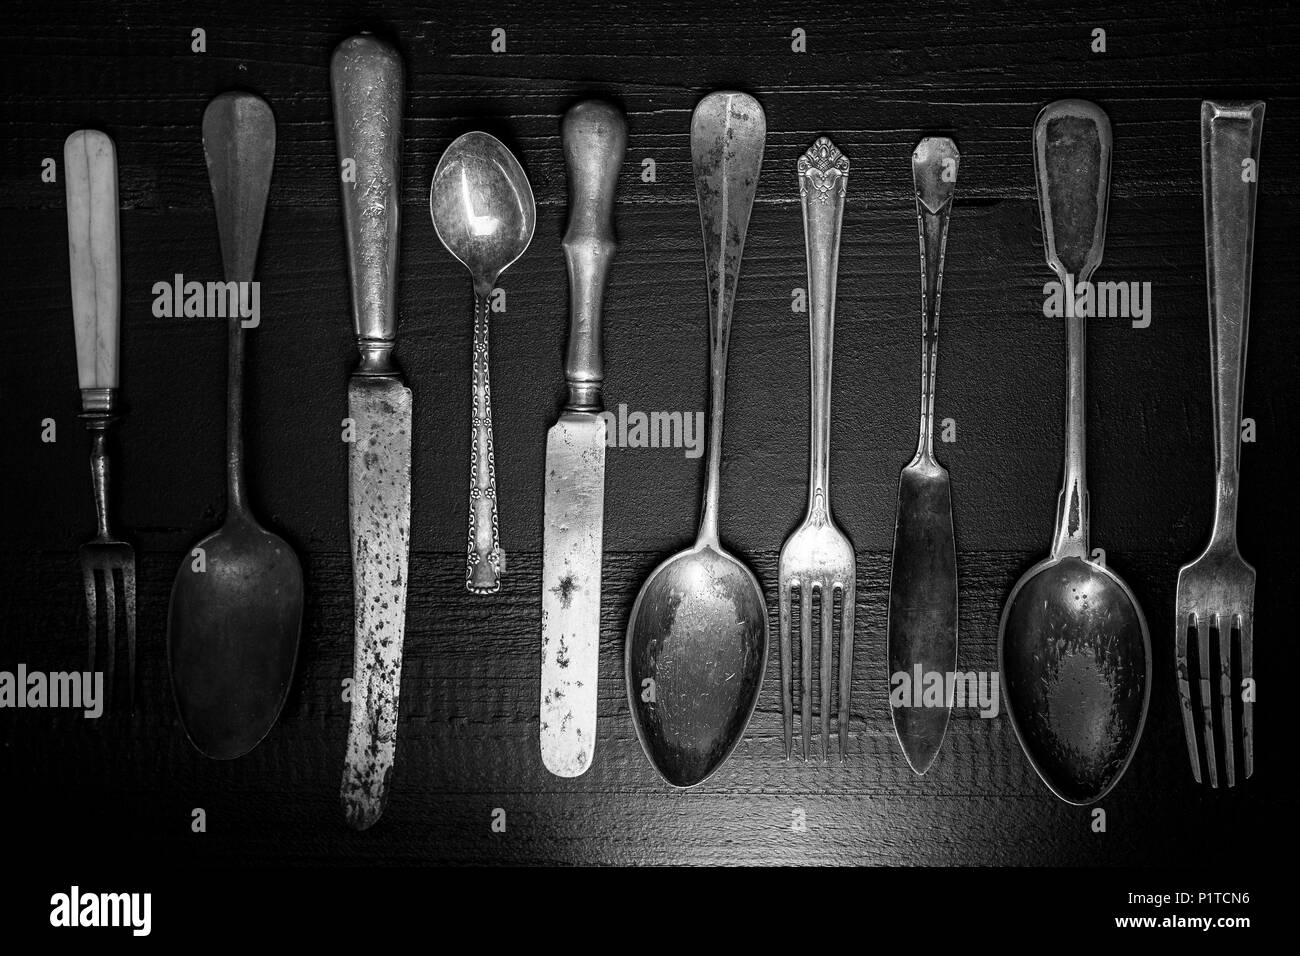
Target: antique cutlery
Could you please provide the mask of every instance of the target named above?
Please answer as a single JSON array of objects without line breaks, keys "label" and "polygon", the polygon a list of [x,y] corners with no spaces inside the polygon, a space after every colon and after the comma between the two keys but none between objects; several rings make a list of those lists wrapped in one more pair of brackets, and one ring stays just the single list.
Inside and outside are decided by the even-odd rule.
[{"label": "antique cutlery", "polygon": [[808,506],[801,526],[785,541],[779,557],[779,613],[784,741],[787,760],[792,755],[793,701],[792,609],[798,608],[800,631],[802,758],[808,758],[812,719],[813,620],[819,620],[821,639],[819,658],[821,757],[825,760],[829,747],[834,626],[837,602],[841,619],[838,729],[841,760],[847,751],[854,632],[855,558],[851,543],[833,520],[830,503],[830,418],[835,299],[841,228],[850,162],[829,138],[822,136],[798,159],[797,170],[806,244],[810,343],[810,453]]},{"label": "antique cutlery", "polygon": [[496,137],[477,131],[463,134],[448,147],[436,166],[430,192],[431,215],[436,232],[445,248],[471,272],[475,297],[473,352],[469,524],[466,586],[471,593],[488,594],[498,591],[503,567],[499,538],[489,370],[488,324],[492,293],[499,276],[525,252],[534,233],[536,210],[530,183],[514,155]]},{"label": "antique cutlery", "polygon": [[120,303],[118,176],[114,144],[106,134],[93,130],[78,130],[66,139],[64,153],[72,301],[83,421],[91,436],[91,474],[97,521],[97,536],[79,548],[87,606],[90,671],[96,671],[99,622],[97,590],[103,588],[107,695],[110,699],[114,690],[117,623],[117,576],[121,576],[128,665],[129,701],[133,710],[135,683],[136,566],[134,548],[111,531],[109,520],[109,481],[111,473],[107,435],[117,416]]},{"label": "antique cutlery", "polygon": [[[227,515],[221,528],[201,540],[183,560],[172,589],[168,623],[168,656],[172,687],[184,729],[194,746],[210,758],[233,759],[253,749],[273,727],[287,697],[296,661],[303,610],[303,577],[298,557],[285,541],[260,525],[251,512],[246,493],[242,428],[242,389],[245,340],[239,311],[228,317],[227,460]],[[203,115],[203,137],[227,282],[249,283],[253,277],[275,152],[275,122],[267,102],[249,93],[224,93],[213,99]]]},{"label": "antique cutlery", "polygon": [[[1241,685],[1253,680],[1253,623],[1255,571],[1239,554],[1236,535],[1240,455],[1240,427],[1247,344],[1257,185],[1257,174],[1265,108],[1264,102],[1204,102],[1201,109],[1204,221],[1209,306],[1216,485],[1215,514],[1209,543],[1199,558],[1181,569],[1177,585],[1175,631],[1177,680],[1185,734],[1195,780],[1202,781],[1191,689],[1193,681],[1198,685],[1206,769],[1211,787],[1219,786],[1215,743],[1212,632],[1217,639],[1219,688],[1224,775],[1228,788],[1236,784],[1236,748],[1239,727],[1245,779],[1253,773],[1253,695],[1243,694],[1239,726],[1234,716],[1234,700]],[[1232,651],[1235,634],[1240,656],[1240,685],[1233,681]],[[1189,630],[1196,634],[1198,680],[1188,653]]]},{"label": "antique cutlery", "polygon": [[[1023,749],[1040,778],[1059,798],[1079,806],[1097,801],[1112,789],[1128,766],[1141,735],[1149,701],[1151,652],[1147,623],[1132,592],[1112,569],[1091,557],[1089,538],[1089,504],[1085,481],[1085,322],[1071,303],[1067,309],[1068,359],[1064,476],[1051,555],[1028,570],[1012,590],[1000,619],[999,654],[1007,710]],[[1064,288],[1081,287],[1100,263],[1104,246],[1112,146],[1110,123],[1099,106],[1080,100],[1061,100],[1044,107],[1034,125],[1034,144],[1037,187],[1047,262]]]},{"label": "antique cutlery", "polygon": [[743,93],[719,92],[706,96],[694,110],[691,135],[692,155],[704,244],[710,315],[710,407],[705,490],[696,544],[659,564],[644,584],[631,612],[625,655],[627,691],[637,735],[649,759],[668,783],[684,788],[702,782],[720,766],[741,738],[755,705],[766,664],[768,616],[763,593],[753,573],[719,544],[718,517],[726,364],[731,320],[743,246],[761,165],[766,129],[764,112],[756,101]]},{"label": "antique cutlery", "polygon": [[610,104],[590,100],[578,103],[565,114],[561,133],[569,180],[569,223],[563,241],[570,283],[570,329],[565,368],[569,399],[558,421],[548,432],[545,470],[540,741],[543,762],[551,773],[564,777],[578,777],[590,767],[595,745],[600,618],[606,423],[601,416],[603,375],[601,308],[609,268],[616,250],[612,221],[614,192],[626,147],[626,126],[622,114]]},{"label": "antique cutlery", "polygon": [[[916,454],[900,474],[896,526],[893,548],[887,637],[891,687],[900,674],[913,684],[948,675],[957,669],[958,591],[949,473],[934,457],[933,438],[939,316],[946,243],[960,157],[955,142],[945,137],[924,138],[911,155],[919,238],[922,330],[920,430]],[[891,700],[891,713],[897,739],[912,770],[922,776],[932,764],[942,744],[953,704],[946,681],[943,706],[895,706]]]},{"label": "antique cutlery", "polygon": [[349,450],[349,511],[354,582],[355,643],[350,722],[340,801],[349,824],[362,831],[375,823],[383,812],[395,756],[407,597],[411,492],[412,396],[393,357],[397,329],[396,292],[400,214],[400,164],[402,139],[403,63],[394,47],[367,34],[346,39],[333,54],[331,73],[339,163],[354,162],[355,177],[341,181],[354,327],[361,359],[348,384],[348,415],[355,428]]}]

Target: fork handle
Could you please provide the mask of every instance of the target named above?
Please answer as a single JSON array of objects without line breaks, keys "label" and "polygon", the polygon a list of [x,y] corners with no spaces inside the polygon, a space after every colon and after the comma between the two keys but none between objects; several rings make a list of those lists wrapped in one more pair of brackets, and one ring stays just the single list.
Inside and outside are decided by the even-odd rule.
[{"label": "fork handle", "polygon": [[841,229],[850,162],[828,137],[822,136],[798,160],[797,169],[806,245],[810,341],[810,468],[808,515],[829,516],[829,468],[830,418],[835,298]]},{"label": "fork handle", "polygon": [[65,142],[64,163],[72,301],[78,364],[78,376],[84,412],[109,412],[112,402],[111,391],[118,386],[120,307],[120,285],[117,163],[114,144],[105,133],[95,130],[77,130]]},{"label": "fork handle", "polygon": [[1240,446],[1239,434],[1246,355],[1258,166],[1265,106],[1264,102],[1203,102],[1201,111],[1204,219],[1207,266],[1217,491],[1213,540],[1234,543],[1238,495]]}]

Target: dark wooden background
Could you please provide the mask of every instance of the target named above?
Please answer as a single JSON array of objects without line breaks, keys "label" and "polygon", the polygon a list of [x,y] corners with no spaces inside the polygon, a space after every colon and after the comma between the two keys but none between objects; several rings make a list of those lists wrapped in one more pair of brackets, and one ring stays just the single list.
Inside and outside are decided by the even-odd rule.
[{"label": "dark wooden background", "polygon": [[[93,526],[70,318],[63,183],[42,183],[41,165],[76,127],[97,125],[114,136],[119,154],[123,277],[122,396],[130,411],[119,436],[117,515],[139,547],[139,706],[91,722],[63,712],[0,711],[0,800],[33,843],[192,862],[1123,864],[1238,861],[1262,852],[1281,816],[1282,700],[1295,659],[1289,461],[1296,411],[1298,182],[1290,162],[1300,131],[1300,13],[1290,4],[958,4],[765,2],[549,4],[46,2],[0,6],[0,274],[6,299],[0,386],[3,429],[0,669],[84,667],[85,615],[75,550]],[[791,289],[807,283],[794,163],[818,133],[829,133],[853,162],[841,255],[834,392],[834,491],[838,518],[857,546],[860,579],[851,750],[844,764],[784,763],[775,655],[745,741],[712,781],[688,793],[667,788],[640,753],[624,696],[621,646],[629,607],[646,573],[693,537],[702,465],[673,450],[611,450],[608,463],[599,742],[594,768],[573,782],[547,775],[536,752],[543,438],[560,404],[567,311],[560,114],[579,95],[608,94],[625,107],[631,136],[616,209],[620,245],[606,304],[607,403],[643,410],[702,410],[706,393],[706,303],[688,141],[690,110],[705,91],[736,86],[762,102],[770,129],[733,326],[723,488],[723,537],[761,576],[775,620],[775,555],[804,508],[808,387],[806,317],[790,313]],[[1092,97],[1110,113],[1115,141],[1110,227],[1100,278],[1154,283],[1151,328],[1098,319],[1090,328],[1089,452],[1094,541],[1135,590],[1151,626],[1155,664],[1149,721],[1133,766],[1106,801],[1108,832],[1091,833],[1089,810],[1058,803],[1030,770],[1007,721],[957,712],[934,770],[917,779],[896,747],[886,701],[884,626],[897,474],[914,449],[919,306],[909,152],[923,132],[952,134],[963,152],[946,272],[938,403],[959,434],[938,453],[951,471],[961,572],[961,668],[994,670],[999,609],[1016,578],[1048,548],[1058,485],[1064,379],[1064,327],[1041,317],[1043,266],[1029,133],[1040,105],[1065,94]],[[299,549],[309,582],[300,667],[282,722],[253,754],[229,764],[206,761],[187,744],[170,702],[164,652],[165,604],[180,557],[223,513],[224,330],[219,322],[152,318],[150,286],[175,274],[218,279],[221,265],[198,124],[208,98],[235,85],[265,95],[278,116],[278,155],[262,247],[263,325],[251,338],[248,397],[252,495],[261,516]],[[398,758],[388,812],[370,833],[349,832],[336,806],[348,712],[339,690],[353,659],[342,418],[354,359],[328,79],[331,48],[363,27],[397,39],[407,62],[399,353],[417,402],[411,579]],[[1245,413],[1258,421],[1258,443],[1243,447],[1242,550],[1257,567],[1258,772],[1234,792],[1202,790],[1190,778],[1173,686],[1172,603],[1177,567],[1199,551],[1209,531],[1212,473],[1198,107],[1203,97],[1267,99]],[[428,216],[427,189],[438,155],[458,133],[478,126],[503,136],[528,168],[540,208],[534,245],[504,279],[510,311],[494,320],[493,375],[502,538],[510,568],[500,595],[476,599],[462,590],[468,444],[469,277],[439,246]],[[489,52],[492,28],[507,30],[507,53]],[[1107,53],[1089,51],[1092,28],[1107,30]],[[207,810],[208,833],[190,833],[194,807]],[[192,28],[206,29],[207,53],[190,52]],[[40,442],[45,417],[57,420],[58,442]],[[793,28],[807,31],[807,53],[791,52]],[[642,159],[655,159],[657,183],[640,181]],[[506,809],[507,832],[491,832],[493,808]]]}]

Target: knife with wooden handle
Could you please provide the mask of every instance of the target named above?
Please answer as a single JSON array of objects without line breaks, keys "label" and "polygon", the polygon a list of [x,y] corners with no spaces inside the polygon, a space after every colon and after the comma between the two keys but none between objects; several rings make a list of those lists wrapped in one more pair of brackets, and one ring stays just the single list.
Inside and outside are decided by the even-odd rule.
[{"label": "knife with wooden handle", "polygon": [[613,228],[613,196],[626,148],[626,126],[621,112],[607,103],[588,100],[574,105],[563,118],[562,141],[569,179],[569,223],[563,240],[570,283],[571,319],[565,370],[569,399],[559,419],[548,433],[545,471],[540,744],[543,762],[551,774],[575,778],[587,770],[593,758],[596,730],[606,421],[601,417],[603,376],[601,310],[608,270],[616,249]]},{"label": "knife with wooden handle", "polygon": [[332,56],[331,75],[355,332],[361,359],[349,382],[348,411],[353,430],[349,453],[349,511],[355,599],[355,642],[351,717],[340,800],[350,826],[364,831],[382,815],[395,756],[408,573],[411,483],[412,397],[393,358],[397,321],[395,302],[398,246],[403,67],[396,49],[372,36],[360,34],[342,42]]}]

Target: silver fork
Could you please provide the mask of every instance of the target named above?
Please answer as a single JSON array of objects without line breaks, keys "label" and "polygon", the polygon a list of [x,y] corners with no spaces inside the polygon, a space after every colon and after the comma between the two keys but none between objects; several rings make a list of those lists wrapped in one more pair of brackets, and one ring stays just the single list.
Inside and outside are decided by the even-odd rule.
[{"label": "silver fork", "polygon": [[[1253,621],[1255,570],[1240,556],[1236,539],[1243,378],[1245,367],[1257,184],[1257,172],[1265,107],[1263,102],[1204,102],[1201,109],[1204,213],[1211,334],[1212,384],[1217,489],[1214,522],[1209,544],[1198,559],[1180,570],[1176,596],[1176,667],[1184,728],[1195,780],[1201,782],[1201,767],[1191,690],[1194,670],[1188,655],[1189,630],[1196,635],[1201,723],[1207,773],[1211,787],[1218,787],[1215,735],[1215,698],[1212,677],[1211,632],[1217,637],[1218,693],[1226,786],[1235,786],[1236,776],[1232,634],[1238,634],[1242,685],[1253,679]],[[1240,729],[1246,779],[1253,771],[1253,702],[1243,699]]]},{"label": "silver fork", "polygon": [[117,576],[121,577],[131,704],[133,709],[135,680],[135,619],[136,603],[135,554],[130,544],[111,533],[108,516],[110,465],[107,449],[109,428],[116,420],[120,310],[117,167],[114,144],[103,132],[82,129],[68,137],[64,150],[70,271],[83,421],[91,436],[91,473],[97,519],[97,536],[79,549],[87,607],[89,641],[88,670],[96,670],[99,627],[98,592],[104,593],[107,698],[111,699],[114,686],[118,615]]},{"label": "silver fork", "polygon": [[855,561],[852,545],[831,518],[829,485],[830,389],[832,371],[834,304],[840,237],[849,162],[829,139],[821,136],[797,163],[807,251],[811,382],[809,503],[802,525],[784,542],[779,561],[779,600],[784,736],[786,758],[792,754],[793,712],[792,607],[798,603],[800,620],[802,757],[807,760],[810,745],[812,682],[812,632],[814,596],[820,619],[820,691],[821,757],[825,760],[829,747],[834,624],[837,597],[841,616],[838,731],[841,760],[847,751],[854,627]]}]

